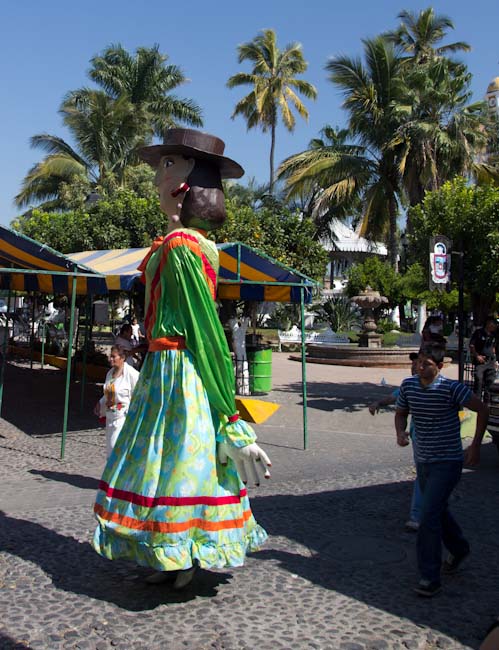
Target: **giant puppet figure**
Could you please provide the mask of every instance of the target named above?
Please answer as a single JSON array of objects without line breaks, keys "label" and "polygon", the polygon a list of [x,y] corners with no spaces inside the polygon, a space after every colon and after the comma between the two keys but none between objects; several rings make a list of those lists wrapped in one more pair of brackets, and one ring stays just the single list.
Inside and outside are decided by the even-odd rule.
[{"label": "giant puppet figure", "polygon": [[237,163],[223,156],[224,142],[218,138],[192,129],[169,129],[162,144],[139,149],[139,156],[157,170],[155,180],[159,193],[161,210],[170,218],[167,236],[156,239],[140,267],[146,288],[145,323],[149,347],[121,434],[104,470],[94,509],[99,522],[92,543],[97,552],[110,559],[128,559],[157,570],[147,581],[161,582],[173,576],[175,589],[189,584],[196,566],[210,568],[242,566],[246,552],[258,549],[267,537],[253,517],[243,479],[248,476],[258,483],[257,466],[268,478],[270,461],[256,443],[255,431],[236,413],[233,366],[224,333],[217,314],[215,299],[219,260],[215,244],[204,235],[223,224],[226,215],[221,178],[239,178],[245,172]]}]

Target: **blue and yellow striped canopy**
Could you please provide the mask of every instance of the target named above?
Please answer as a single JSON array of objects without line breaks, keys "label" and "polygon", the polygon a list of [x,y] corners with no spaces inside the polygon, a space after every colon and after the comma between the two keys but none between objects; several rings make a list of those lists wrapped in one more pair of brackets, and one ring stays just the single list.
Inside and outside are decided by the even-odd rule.
[{"label": "blue and yellow striped canopy", "polygon": [[[149,248],[138,248],[79,252],[65,256],[47,246],[4,227],[0,226],[0,267],[13,267],[13,271],[0,273],[0,288],[21,291],[36,291],[53,294],[70,294],[72,285],[71,272],[82,274],[77,280],[77,294],[103,295],[113,291],[130,291],[139,277],[137,269]],[[275,302],[300,302],[300,294],[303,287],[305,302],[310,302],[313,288],[317,283],[306,276],[291,269],[250,246],[238,242],[218,244],[220,263],[218,297],[222,299],[238,299]],[[14,268],[36,270],[45,272],[26,274],[16,273]]]},{"label": "blue and yellow striped canopy", "polygon": [[224,299],[238,299],[273,302],[300,303],[301,288],[304,288],[304,302],[309,303],[312,298],[312,290],[318,283],[304,275],[271,258],[264,253],[244,244],[238,242],[218,244],[220,263],[218,293],[218,297]]},{"label": "blue and yellow striped canopy", "polygon": [[[220,265],[218,285],[218,297],[222,299],[237,299],[280,302],[300,302],[300,287],[304,287],[305,302],[310,302],[313,288],[317,283],[260,252],[244,244],[238,242],[219,244]],[[137,268],[148,251],[148,248],[80,252],[70,255],[72,259],[91,268],[97,273],[104,275],[109,290],[118,290],[129,291],[138,276]]]},{"label": "blue and yellow striped canopy", "polygon": [[[94,294],[107,293],[105,278],[97,276],[93,270],[52,249],[48,246],[0,225],[0,268],[12,268],[12,271],[0,272],[0,289],[11,289],[15,291],[34,291],[53,294],[71,294],[73,279],[71,273],[84,274],[77,277],[77,293],[82,294],[90,293]],[[15,269],[33,271],[40,271],[37,273],[16,273]]]}]

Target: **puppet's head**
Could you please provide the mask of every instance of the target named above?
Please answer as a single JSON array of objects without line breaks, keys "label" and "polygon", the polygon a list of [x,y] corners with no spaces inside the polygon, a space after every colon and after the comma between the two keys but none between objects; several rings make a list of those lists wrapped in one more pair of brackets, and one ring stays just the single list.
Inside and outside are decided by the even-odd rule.
[{"label": "puppet's head", "polygon": [[223,155],[225,145],[222,140],[214,136],[191,129],[176,128],[166,130],[163,144],[141,148],[137,151],[141,158],[157,170],[155,180],[160,196],[161,209],[172,219],[177,215],[184,226],[212,230],[221,226],[226,218],[222,185],[222,178],[240,178],[245,172],[239,164]]}]

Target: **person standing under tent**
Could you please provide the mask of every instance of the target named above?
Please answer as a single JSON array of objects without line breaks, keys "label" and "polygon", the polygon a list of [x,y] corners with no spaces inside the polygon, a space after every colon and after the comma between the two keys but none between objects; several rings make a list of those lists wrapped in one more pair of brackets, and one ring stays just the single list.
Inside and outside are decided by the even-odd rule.
[{"label": "person standing under tent", "polygon": [[123,426],[130,404],[131,398],[139,377],[139,372],[126,362],[127,355],[125,350],[119,346],[113,345],[110,352],[110,360],[111,368],[107,373],[103,389],[104,394],[97,404],[94,413],[100,417],[105,418],[106,428],[106,445],[107,457],[109,457]]}]

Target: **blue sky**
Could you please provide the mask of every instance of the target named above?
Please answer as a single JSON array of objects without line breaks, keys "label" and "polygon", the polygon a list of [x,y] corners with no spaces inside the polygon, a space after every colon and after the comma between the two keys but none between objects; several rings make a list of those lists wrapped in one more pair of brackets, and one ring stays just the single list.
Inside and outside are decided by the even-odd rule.
[{"label": "blue sky", "polygon": [[[325,124],[344,125],[340,94],[328,80],[324,67],[329,57],[342,53],[354,56],[361,53],[361,39],[395,27],[400,9],[420,10],[429,4],[389,0],[382,3],[364,0],[354,2],[331,0],[254,0],[242,2],[192,0],[188,3],[150,0],[143,2],[124,0],[89,0],[79,3],[56,0],[36,1],[4,2],[0,15],[0,77],[2,88],[0,119],[2,150],[0,161],[0,223],[8,224],[17,214],[13,199],[27,170],[43,156],[43,152],[30,149],[28,140],[32,134],[46,132],[67,138],[57,110],[66,91],[90,84],[86,76],[90,58],[112,43],[120,43],[129,50],[158,43],[162,52],[183,69],[190,82],[179,89],[178,94],[196,100],[203,109],[205,130],[226,140],[226,152],[247,169],[243,182],[254,176],[260,183],[268,180],[269,135],[254,130],[247,132],[243,118],[230,119],[235,103],[242,97],[243,89],[225,89],[227,78],[239,70],[247,70],[247,64],[237,65],[237,45],[250,40],[263,28],[275,28],[280,47],[294,41],[301,42],[309,68],[304,78],[316,85],[319,94],[315,102],[307,101],[310,117],[308,124],[299,118],[293,134],[279,128],[277,135],[276,162],[302,150]],[[499,74],[498,3],[492,0],[432,2],[435,11],[449,15],[456,25],[448,40],[467,40],[473,47],[472,53],[462,55],[472,73],[474,98],[481,99],[490,80]]]}]

